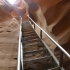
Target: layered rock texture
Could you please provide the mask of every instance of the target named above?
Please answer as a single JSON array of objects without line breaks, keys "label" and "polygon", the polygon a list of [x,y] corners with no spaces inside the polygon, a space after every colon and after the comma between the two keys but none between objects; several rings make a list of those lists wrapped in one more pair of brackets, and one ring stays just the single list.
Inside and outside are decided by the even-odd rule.
[{"label": "layered rock texture", "polygon": [[[18,41],[19,25],[19,21],[18,17],[22,15],[23,21],[27,19],[26,15],[29,14],[32,19],[40,26],[50,35],[66,50],[70,53],[70,46],[69,48],[70,44],[70,0],[23,0],[25,1],[20,0],[16,0],[16,3],[13,5],[10,4],[4,0],[0,0],[0,69],[3,70],[7,70],[12,69],[10,70],[15,70],[17,61],[16,59],[17,57],[17,53]],[[54,53],[58,58],[59,60],[59,52],[60,52],[58,48],[43,34],[43,38],[45,42],[46,42],[49,47]],[[64,67],[66,70],[70,70],[69,63],[70,65],[70,61],[65,55],[64,57]],[[36,26],[36,30],[38,31],[39,34],[39,30]]]}]

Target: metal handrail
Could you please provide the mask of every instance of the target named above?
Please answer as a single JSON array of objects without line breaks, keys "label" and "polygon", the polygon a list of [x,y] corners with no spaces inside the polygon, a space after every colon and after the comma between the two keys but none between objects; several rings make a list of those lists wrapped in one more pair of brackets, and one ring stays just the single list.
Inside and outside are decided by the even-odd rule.
[{"label": "metal handrail", "polygon": [[22,30],[21,32],[22,28],[22,19],[23,18],[19,17],[20,21],[20,25],[19,36],[19,40],[18,47],[18,51],[17,64],[17,70],[21,70],[22,68],[21,69],[22,66],[21,60],[22,62],[21,57],[22,52],[21,54],[22,42],[21,43],[22,35]]},{"label": "metal handrail", "polygon": [[36,25],[48,38],[61,50],[70,60],[70,55],[66,50],[62,48],[62,46],[57,43],[51,36],[47,33],[38,25],[37,26],[37,22],[36,24],[27,14],[27,17],[35,24],[34,27]]}]

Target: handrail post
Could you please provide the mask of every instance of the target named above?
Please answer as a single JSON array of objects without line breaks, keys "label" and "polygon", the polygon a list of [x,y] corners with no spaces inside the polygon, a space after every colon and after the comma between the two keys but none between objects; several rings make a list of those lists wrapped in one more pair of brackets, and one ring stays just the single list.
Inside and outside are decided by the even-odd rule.
[{"label": "handrail post", "polygon": [[40,30],[40,37],[42,40],[42,30]]},{"label": "handrail post", "polygon": [[29,21],[30,20],[28,16],[30,15],[27,15],[27,20]]},{"label": "handrail post", "polygon": [[34,30],[35,28],[35,23],[34,25]]},{"label": "handrail post", "polygon": [[61,50],[60,54],[60,58],[59,67],[62,67],[63,65],[63,52]]}]

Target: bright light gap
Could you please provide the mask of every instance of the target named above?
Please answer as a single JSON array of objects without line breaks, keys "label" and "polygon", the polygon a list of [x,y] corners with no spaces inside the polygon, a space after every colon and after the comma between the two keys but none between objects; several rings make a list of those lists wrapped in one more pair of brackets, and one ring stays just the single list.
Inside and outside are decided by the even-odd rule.
[{"label": "bright light gap", "polygon": [[7,0],[10,4],[14,4],[16,1],[17,0]]}]

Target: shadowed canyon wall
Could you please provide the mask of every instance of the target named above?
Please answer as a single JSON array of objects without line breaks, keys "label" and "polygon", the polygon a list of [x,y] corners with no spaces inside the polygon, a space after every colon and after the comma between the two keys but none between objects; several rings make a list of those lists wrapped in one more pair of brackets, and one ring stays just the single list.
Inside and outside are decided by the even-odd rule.
[{"label": "shadowed canyon wall", "polygon": [[[13,48],[15,47],[15,49],[17,48],[18,42],[17,43],[15,41],[18,41],[18,32],[19,32],[19,21],[17,20],[18,19],[17,17],[19,16],[22,16],[24,22],[24,20],[26,20],[27,18],[26,16],[28,13],[32,19],[40,26],[50,35],[65,49],[70,53],[70,47],[69,47],[70,46],[70,0],[25,0],[25,2],[23,3],[22,0],[18,0],[18,1],[17,0],[13,7],[13,6],[8,3],[5,2],[4,0],[0,0],[0,39],[1,39],[0,46],[1,46],[0,48],[1,48],[1,52],[0,53],[1,53],[0,55],[1,55],[3,58],[0,58],[2,60],[1,63],[2,63],[3,60],[2,59],[4,59],[4,57],[3,56],[5,55],[5,53],[3,54],[3,50],[4,52],[9,53],[7,52],[7,49],[4,49],[6,45],[7,46],[7,48],[9,47],[10,44],[8,45],[8,43],[5,43],[6,41],[5,41],[5,38],[6,38],[7,42],[12,43],[12,39],[14,42],[11,47],[12,48],[10,53],[9,55],[6,55],[5,59],[9,60],[9,62],[5,61],[5,64],[6,64],[6,62],[9,63],[10,62],[10,64],[11,66],[9,66],[9,68],[8,67],[4,67],[8,69],[12,66],[13,67],[12,65],[13,63],[12,62],[10,62],[9,58],[6,58],[9,57],[9,55],[10,55],[10,57],[15,56],[15,57],[13,57],[13,59],[10,60],[13,61],[13,59],[16,59],[16,56],[17,56],[17,49],[15,53],[16,53],[15,55],[13,55],[12,50],[15,51]],[[58,57],[59,60],[59,52],[60,52],[59,49],[57,48],[57,46],[54,45],[43,33],[43,39],[44,39],[44,41],[46,42],[50,49],[53,51],[53,53],[55,53],[55,55]],[[66,70],[70,70],[70,67],[69,67],[70,62],[69,59],[66,58],[66,56],[64,56],[64,67]],[[40,30],[36,27],[36,29],[38,31],[39,34]],[[16,65],[16,60],[15,60],[15,62],[14,62],[14,66]],[[2,68],[4,65],[2,66],[2,65],[0,65],[0,68]],[[13,38],[10,40],[10,38]],[[1,69],[1,70],[4,70],[4,69]],[[2,46],[4,47],[3,49]],[[11,68],[11,70],[13,69]],[[25,3],[25,2],[27,2]],[[26,4],[26,3],[28,3]],[[15,17],[13,18],[13,17]],[[11,34],[13,34],[11,35]],[[12,47],[12,46],[14,46]],[[9,33],[10,32],[10,33]],[[15,45],[14,45],[15,44]],[[10,51],[10,50],[9,50]],[[11,54],[11,55],[10,54]]]}]

